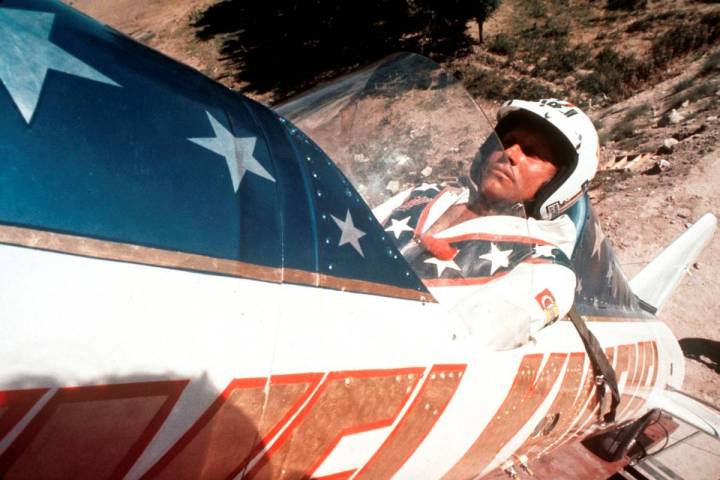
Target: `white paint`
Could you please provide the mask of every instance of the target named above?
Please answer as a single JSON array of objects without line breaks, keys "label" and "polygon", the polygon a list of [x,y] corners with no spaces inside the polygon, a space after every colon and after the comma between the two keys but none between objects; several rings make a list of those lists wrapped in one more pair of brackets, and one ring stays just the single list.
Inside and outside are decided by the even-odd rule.
[{"label": "white paint", "polygon": [[365,465],[380,447],[392,430],[392,427],[385,427],[342,437],[338,443],[329,455],[317,469],[310,475],[313,477],[320,477],[332,474],[360,468]]},{"label": "white paint", "polygon": [[[294,285],[284,285],[60,254],[0,245],[0,326],[0,389],[191,379],[170,415],[126,478],[139,479],[188,429],[233,379],[297,373],[418,367],[426,371],[435,364],[464,364],[468,365],[457,390],[431,432],[395,476],[408,479],[440,477],[461,459],[495,414],[508,393],[523,356],[538,353],[585,351],[576,331],[569,322],[558,322],[536,333],[535,341],[507,351],[488,350],[488,339],[507,326],[521,309],[495,302],[493,294],[503,283],[491,282],[492,288],[464,291],[468,300],[460,310],[451,303],[435,304]],[[603,346],[650,340],[671,344],[674,340],[668,328],[658,322],[588,323]],[[324,473],[346,468],[361,468],[393,426],[341,441],[321,468]],[[510,443],[503,448],[502,455],[511,455],[537,424],[558,392],[561,375],[547,400]],[[41,407],[38,403],[12,434],[16,435]],[[661,365],[678,353],[659,348]],[[403,409],[405,413],[419,389],[419,383]],[[657,379],[661,386],[670,373],[661,371]],[[5,449],[14,436],[4,438],[0,446]]]}]

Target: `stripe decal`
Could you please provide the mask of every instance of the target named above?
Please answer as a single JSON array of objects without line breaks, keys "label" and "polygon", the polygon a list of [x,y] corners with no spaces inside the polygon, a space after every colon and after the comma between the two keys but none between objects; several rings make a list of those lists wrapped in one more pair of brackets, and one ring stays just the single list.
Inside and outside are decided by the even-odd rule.
[{"label": "stripe decal", "polygon": [[294,269],[267,267],[238,261],[123,243],[7,225],[0,225],[0,244],[4,244],[94,258],[159,267],[216,274],[276,283],[288,283],[361,293],[432,302],[437,302],[428,292],[419,291],[360,280],[350,279]]}]

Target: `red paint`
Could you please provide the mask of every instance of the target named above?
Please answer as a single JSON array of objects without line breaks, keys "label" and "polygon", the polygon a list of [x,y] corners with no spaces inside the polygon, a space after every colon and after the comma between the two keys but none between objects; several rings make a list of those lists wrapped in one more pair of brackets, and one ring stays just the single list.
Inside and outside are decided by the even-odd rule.
[{"label": "red paint", "polygon": [[325,476],[319,477],[313,477],[313,480],[347,480],[357,471],[354,469],[346,471],[337,473]]},{"label": "red paint", "polygon": [[[275,441],[266,454],[248,473],[247,478],[266,478],[271,474],[273,466],[291,472],[289,479],[311,477],[344,436],[385,427],[392,425],[419,380],[423,368],[404,368],[402,369],[331,372],[303,409]],[[404,380],[412,374],[414,379],[396,383],[395,377],[399,376]],[[392,385],[391,389],[377,387],[385,383]],[[276,458],[280,459],[278,465],[271,465]],[[375,410],[383,412],[379,417]],[[408,385],[411,391],[405,390]]]},{"label": "red paint", "polygon": [[77,479],[122,478],[145,449],[168,415],[188,381],[153,382],[61,388],[38,413],[0,458],[0,475],[10,478],[72,478]]},{"label": "red paint", "polygon": [[[368,478],[373,480],[381,478],[391,478],[406,462],[430,432],[450,401],[456,391],[460,381],[460,377],[465,371],[467,365],[437,365],[432,368],[420,390],[405,414],[379,449],[357,475],[356,479]],[[425,403],[428,399],[439,396],[436,414],[430,422],[418,425],[416,415],[422,412]],[[432,380],[434,374],[436,379],[442,374],[451,374],[459,376],[450,390],[444,392],[440,391],[442,386]],[[407,431],[415,428],[421,428],[420,433],[413,438]],[[379,463],[385,465],[385,469],[378,470],[373,468]]]},{"label": "red paint", "polygon": [[[232,394],[240,390],[255,390],[258,396],[263,399],[264,406],[270,404],[264,393],[268,378],[234,379],[213,403],[169,451],[145,474],[143,478],[167,477],[172,478],[191,478],[198,475],[212,473],[213,477],[226,478],[230,479],[238,475],[290,419],[298,410],[313,391],[322,378],[320,372],[294,375],[279,375],[271,377],[270,388],[271,395],[282,395],[287,393],[278,387],[285,385],[305,385],[304,389],[291,395],[284,413],[280,419],[265,432],[259,432],[265,411],[261,409],[254,414],[250,414],[250,406],[237,405],[242,414],[231,418],[223,417],[225,421],[242,421],[244,425],[239,425],[238,430],[250,428],[254,438],[212,438],[199,451],[194,441],[203,442],[199,438],[205,428],[218,419]],[[217,464],[207,466],[203,463],[209,461],[201,450],[218,451],[230,448],[237,450],[247,446],[247,454],[239,460],[229,458],[213,459]],[[228,442],[236,444],[232,446],[227,445]]]},{"label": "red paint", "polygon": [[14,427],[27,413],[32,407],[49,389],[45,388],[39,389],[17,390],[0,392],[0,409],[5,410],[0,416],[0,440],[9,433]]},{"label": "red paint", "polygon": [[443,477],[448,479],[473,477],[483,471],[498,453],[528,421],[548,395],[559,377],[562,367],[569,355],[564,353],[551,353],[542,370],[539,370],[544,354],[530,354],[523,357],[513,383],[502,404],[488,424],[465,454]]}]

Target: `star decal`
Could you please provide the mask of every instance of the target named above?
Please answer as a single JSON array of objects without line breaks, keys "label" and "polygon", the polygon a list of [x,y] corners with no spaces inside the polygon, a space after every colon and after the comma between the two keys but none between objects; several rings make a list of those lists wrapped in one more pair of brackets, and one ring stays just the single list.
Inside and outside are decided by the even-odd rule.
[{"label": "star decal", "polygon": [[534,249],[534,257],[554,257],[553,251],[558,248],[552,245],[551,245],[536,245]]},{"label": "star decal", "polygon": [[244,136],[236,137],[215,118],[210,113],[206,112],[216,137],[202,138],[189,138],[188,140],[209,150],[225,158],[235,193],[239,188],[240,184],[246,172],[252,173],[275,183],[274,178],[259,162],[253,155],[257,140],[257,136]]},{"label": "star decal", "polygon": [[424,263],[436,264],[437,269],[437,273],[438,279],[442,275],[445,269],[449,268],[453,269],[457,271],[461,271],[461,268],[452,260],[442,260],[432,257],[425,260]]},{"label": "star decal", "polygon": [[491,250],[488,254],[480,255],[479,258],[487,260],[491,262],[490,275],[492,275],[496,272],[498,268],[503,267],[509,267],[509,257],[512,253],[512,250],[506,250],[502,251],[493,243],[491,243]]},{"label": "star decal", "polygon": [[344,221],[343,221],[333,215],[330,215],[341,231],[341,235],[338,246],[341,246],[348,243],[363,257],[365,257],[360,244],[359,239],[366,235],[365,233],[354,226],[353,219],[348,209]]},{"label": "star decal", "polygon": [[614,267],[613,263],[609,263],[608,268],[606,274],[606,278],[609,282],[613,277],[614,273]]},{"label": "star decal", "polygon": [[425,191],[433,189],[433,190],[440,191],[436,184],[431,184],[423,183],[423,184],[415,188],[416,191]]},{"label": "star decal", "polygon": [[593,248],[591,258],[593,258],[597,255],[599,255],[605,236],[601,229],[599,224],[597,223],[595,224],[594,233],[595,235]]},{"label": "star decal", "polygon": [[408,222],[411,218],[411,216],[408,216],[400,220],[392,219],[391,218],[392,224],[390,227],[386,228],[385,231],[392,232],[395,236],[397,240],[403,232],[408,231],[413,231],[414,229],[408,225]]},{"label": "star decal", "polygon": [[48,71],[53,70],[119,87],[120,85],[48,40],[56,14],[5,8],[0,8],[0,62],[0,82],[4,85],[28,125],[36,110]]}]

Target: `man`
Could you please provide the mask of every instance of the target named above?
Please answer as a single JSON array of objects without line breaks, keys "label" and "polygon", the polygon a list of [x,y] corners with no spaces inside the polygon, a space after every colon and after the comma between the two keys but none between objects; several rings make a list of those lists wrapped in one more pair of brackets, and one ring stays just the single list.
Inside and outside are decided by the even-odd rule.
[{"label": "man", "polygon": [[426,185],[402,192],[375,209],[376,216],[392,235],[402,253],[441,303],[458,304],[477,294],[479,287],[494,283],[495,299],[505,295],[508,303],[528,311],[531,334],[565,314],[573,304],[576,279],[569,262],[575,242],[576,230],[572,220],[564,214],[585,192],[596,171],[598,163],[598,135],[590,119],[578,108],[566,102],[555,100],[528,101],[510,100],[498,110],[497,137],[489,137],[471,164],[469,183],[442,186]]}]

